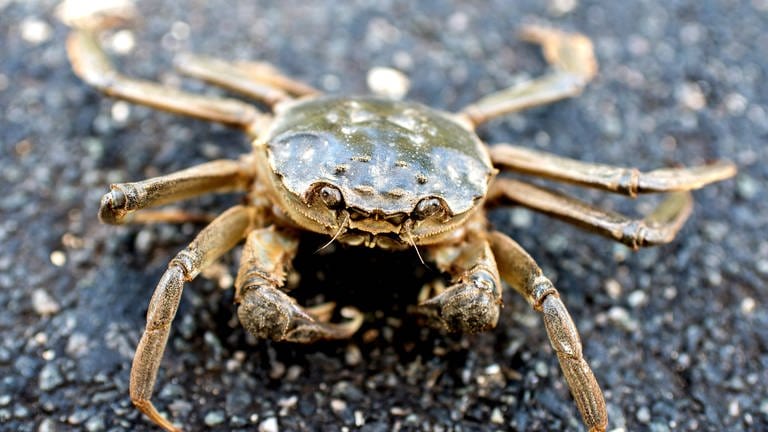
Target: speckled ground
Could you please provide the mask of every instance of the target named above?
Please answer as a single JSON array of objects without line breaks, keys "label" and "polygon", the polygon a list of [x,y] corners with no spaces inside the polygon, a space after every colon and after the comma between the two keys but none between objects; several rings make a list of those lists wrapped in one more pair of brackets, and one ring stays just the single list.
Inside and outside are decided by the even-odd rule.
[{"label": "speckled ground", "polygon": [[[117,61],[131,74],[177,84],[169,64],[174,52],[185,50],[231,58],[256,58],[271,61],[287,72],[327,91],[364,92],[366,71],[375,66],[397,67],[412,79],[410,97],[440,108],[456,109],[490,91],[544,70],[538,51],[514,39],[514,30],[522,22],[538,20],[587,33],[595,42],[602,72],[582,97],[490,123],[481,130],[488,142],[513,142],[588,160],[650,168],[727,157],[740,165],[738,178],[696,192],[697,209],[676,243],[636,253],[547,218],[518,209],[493,212],[493,219],[527,248],[557,284],[581,331],[587,355],[605,392],[613,431],[768,431],[768,194],[768,86],[768,3],[764,0],[592,2],[574,0],[451,2],[367,1],[339,2],[219,2],[141,1],[142,22],[112,42],[123,49],[133,36],[136,47]],[[248,148],[243,136],[223,128],[110,101],[84,86],[69,70],[62,45],[66,29],[52,18],[53,1],[0,1],[0,145],[0,431],[155,431],[131,406],[127,393],[128,371],[150,293],[169,258],[195,235],[198,225],[106,227],[96,221],[97,201],[110,182],[135,180],[223,156],[234,156]],[[230,282],[235,258],[226,259],[217,278],[196,280],[185,293],[158,382],[155,402],[188,430],[405,430],[446,431],[583,429],[537,315],[510,293],[499,328],[487,334],[461,337],[420,329],[406,310],[429,273],[413,255],[342,250],[313,255],[321,239],[309,239],[297,265],[303,276],[302,298],[359,305],[368,315],[363,331],[350,342],[303,347],[253,340],[236,324],[231,291],[218,288]],[[589,200],[626,211],[647,208],[649,203],[578,191]],[[195,199],[188,208],[220,210],[238,200],[236,195]],[[198,83],[183,81],[190,90],[211,91]]]}]

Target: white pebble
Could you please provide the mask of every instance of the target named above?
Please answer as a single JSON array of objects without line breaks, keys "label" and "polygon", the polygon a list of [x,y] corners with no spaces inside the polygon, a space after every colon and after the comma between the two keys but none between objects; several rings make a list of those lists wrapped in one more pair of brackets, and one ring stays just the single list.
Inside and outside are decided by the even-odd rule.
[{"label": "white pebble", "polygon": [[58,267],[59,267],[63,266],[66,262],[66,255],[64,252],[56,250],[56,251],[51,252],[50,257],[50,259],[51,263]]},{"label": "white pebble", "polygon": [[706,105],[706,98],[700,86],[694,82],[688,82],[677,88],[677,98],[680,103],[687,108],[696,111],[703,109]]},{"label": "white pebble", "polygon": [[500,409],[497,407],[493,409],[490,420],[492,424],[500,425],[504,424],[505,420],[503,414]]},{"label": "white pebble", "polygon": [[258,432],[279,432],[278,422],[276,417],[269,417],[260,423],[258,427]]},{"label": "white pebble", "polygon": [[45,316],[56,314],[60,311],[60,305],[45,290],[38,288],[33,291],[32,296],[32,304],[33,308],[38,315]]},{"label": "white pebble", "polygon": [[750,297],[745,297],[741,302],[740,307],[743,314],[747,315],[753,313],[756,307],[756,302],[754,298]]},{"label": "white pebble", "polygon": [[636,416],[637,420],[641,423],[646,424],[651,420],[651,415],[650,411],[647,407],[643,406],[638,409]]},{"label": "white pebble", "polygon": [[346,411],[347,406],[346,402],[340,399],[332,399],[330,403],[331,408],[334,413],[342,413],[345,409]]},{"label": "white pebble", "polygon": [[629,294],[627,300],[630,307],[635,308],[644,305],[647,301],[647,294],[642,290],[635,290]]},{"label": "white pebble", "polygon": [[604,287],[606,292],[612,299],[618,299],[622,292],[622,288],[620,284],[617,280],[613,279],[608,279],[605,283]]},{"label": "white pebble", "polygon": [[131,109],[129,104],[124,101],[117,101],[112,105],[111,112],[111,116],[114,121],[120,124],[125,124],[129,117]]},{"label": "white pebble", "polygon": [[552,15],[557,16],[561,16],[566,14],[574,10],[578,5],[578,0],[550,0],[549,5],[549,11]]},{"label": "white pebble", "polygon": [[27,18],[21,21],[20,26],[21,35],[24,40],[34,45],[38,45],[45,42],[50,39],[52,31],[51,27],[44,21],[34,18]]},{"label": "white pebble", "polygon": [[367,79],[367,83],[369,88],[374,94],[395,99],[402,99],[408,91],[410,87],[410,81],[403,73],[393,68],[379,67],[374,67],[368,72]]}]

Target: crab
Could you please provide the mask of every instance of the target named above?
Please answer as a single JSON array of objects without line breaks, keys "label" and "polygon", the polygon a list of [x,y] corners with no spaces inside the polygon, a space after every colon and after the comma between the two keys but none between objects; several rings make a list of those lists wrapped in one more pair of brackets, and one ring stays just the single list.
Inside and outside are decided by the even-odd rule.
[{"label": "crab", "polygon": [[[245,200],[216,217],[169,264],[149,302],[146,327],[136,350],[130,374],[130,399],[152,422],[169,431],[180,431],[151,402],[154,385],[184,285],[241,242],[245,243],[235,285],[238,320],[255,337],[302,343],[351,337],[360,326],[364,315],[349,307],[341,322],[331,322],[331,303],[305,309],[285,291],[286,276],[304,230],[327,235],[330,242],[395,251],[413,249],[452,279],[448,287],[437,284],[415,308],[429,326],[449,331],[475,333],[496,327],[502,304],[503,281],[538,311],[584,424],[591,431],[606,431],[608,420],[603,393],[583,353],[579,334],[558,292],[534,260],[514,239],[490,226],[485,209],[501,205],[518,205],[542,212],[635,248],[671,242],[693,209],[690,190],[734,176],[737,168],[727,160],[690,168],[675,167],[647,172],[573,160],[511,144],[484,145],[475,130],[490,119],[577,95],[598,72],[591,41],[583,35],[535,25],[522,27],[521,38],[540,45],[551,70],[542,76],[487,96],[453,113],[411,102],[373,95],[355,96],[328,95],[282,74],[266,63],[232,62],[191,55],[181,56],[176,62],[180,72],[256,99],[272,111],[268,114],[241,100],[192,94],[155,83],[127,77],[115,70],[98,42],[97,33],[126,19],[115,11],[73,21],[66,48],[76,75],[108,96],[241,129],[252,139],[252,151],[236,160],[218,160],[144,181],[113,184],[100,202],[99,219],[107,224],[188,219],[182,212],[144,210],[206,193],[241,190]],[[668,195],[648,216],[635,220],[530,182],[499,175],[502,170],[627,195],[665,191]]]}]

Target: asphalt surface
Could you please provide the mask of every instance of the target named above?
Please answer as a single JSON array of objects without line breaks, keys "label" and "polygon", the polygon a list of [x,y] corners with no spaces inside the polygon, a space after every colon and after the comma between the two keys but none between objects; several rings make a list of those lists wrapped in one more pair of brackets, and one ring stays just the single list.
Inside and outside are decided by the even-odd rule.
[{"label": "asphalt surface", "polygon": [[[514,39],[515,30],[522,22],[539,21],[588,34],[594,41],[602,72],[581,97],[489,123],[480,133],[487,142],[512,142],[586,160],[647,168],[728,158],[740,166],[738,177],[696,192],[696,211],[673,244],[637,252],[521,209],[493,211],[492,219],[527,248],[557,285],[580,330],[586,354],[606,395],[612,431],[768,431],[768,196],[765,189],[768,179],[768,4],[765,0],[594,2],[573,0],[504,2],[311,2],[178,2],[140,1],[141,22],[108,42],[127,53],[115,54],[122,71],[175,84],[181,82],[170,66],[173,54],[186,50],[233,59],[262,59],[328,92],[364,93],[366,72],[377,65],[398,68],[411,78],[410,98],[444,109],[457,109],[491,91],[545,70],[538,50]],[[128,372],[150,295],[167,262],[201,228],[195,224],[105,227],[95,219],[99,200],[110,182],[129,181],[173,171],[217,157],[234,157],[249,147],[242,135],[224,128],[110,101],[82,84],[70,71],[62,46],[66,30],[52,15],[55,1],[0,2],[0,167],[0,431],[157,431],[133,409],[128,397]],[[306,302],[329,300],[360,307],[367,315],[363,331],[348,342],[300,346],[253,340],[238,326],[230,289],[237,253],[223,260],[219,273],[193,282],[185,292],[157,384],[155,403],[186,430],[350,430],[377,431],[583,430],[539,317],[510,292],[497,330],[477,336],[446,335],[420,328],[408,311],[422,283],[436,275],[411,255],[340,249],[314,254],[323,239],[308,238],[296,266],[303,278],[296,295]],[[629,212],[648,208],[653,199],[630,200],[567,188],[596,203]],[[238,201],[237,195],[193,199],[186,208],[217,212]],[[187,79],[182,85],[194,91],[218,92]]]}]

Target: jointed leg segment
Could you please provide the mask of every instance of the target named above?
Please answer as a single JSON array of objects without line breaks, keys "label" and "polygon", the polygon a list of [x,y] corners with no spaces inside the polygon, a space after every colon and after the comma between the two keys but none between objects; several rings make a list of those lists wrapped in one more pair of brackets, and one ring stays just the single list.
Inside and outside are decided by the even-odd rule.
[{"label": "jointed leg segment", "polygon": [[240,160],[219,160],[206,163],[167,175],[132,183],[111,184],[111,191],[103,196],[99,211],[99,218],[103,223],[120,224],[131,221],[134,211],[168,203],[210,192],[219,192],[241,190],[246,190],[254,179],[256,174],[247,157]]},{"label": "jointed leg segment", "polygon": [[127,77],[116,71],[97,41],[96,35],[88,30],[76,29],[69,36],[67,42],[67,51],[75,73],[87,83],[100,90],[109,96],[133,102],[166,111],[215,122],[242,129],[254,136],[267,120],[267,116],[261,113],[253,106],[235,99],[210,97],[197,95],[151,82]]},{"label": "jointed leg segment", "polygon": [[487,330],[496,326],[502,301],[502,291],[495,260],[488,243],[480,234],[472,233],[464,243],[432,246],[428,250],[428,258],[433,261],[441,271],[448,272],[452,277],[453,285],[447,288],[418,306],[418,312],[425,316],[429,325],[454,332],[476,333]]},{"label": "jointed leg segment", "polygon": [[584,422],[591,431],[605,431],[607,427],[607,414],[605,402],[601,390],[591,369],[583,356],[581,342],[576,328],[556,289],[531,257],[515,242],[505,235],[498,232],[492,232],[489,237],[493,251],[498,261],[499,271],[503,279],[532,305],[534,309],[542,314],[546,330],[552,346],[556,353],[564,375]]},{"label": "jointed leg segment", "polygon": [[729,178],[737,172],[734,163],[722,161],[707,165],[694,167],[657,169],[649,172],[641,172],[634,168],[626,168],[594,163],[588,163],[518,146],[506,144],[498,144],[490,148],[492,160],[495,166],[513,171],[623,194],[633,197],[640,193],[668,192],[698,189],[710,183]]},{"label": "jointed leg segment", "polygon": [[642,220],[634,220],[617,213],[600,209],[582,201],[548,189],[508,178],[500,178],[495,180],[488,194],[488,201],[492,204],[512,202],[555,217],[625,244],[634,249],[644,246],[666,243],[673,239],[692,211],[693,200],[689,192],[673,192],[649,215]]},{"label": "jointed leg segment", "polygon": [[272,227],[251,232],[246,241],[236,282],[236,300],[239,304],[238,315],[242,324],[249,332],[258,337],[290,342],[307,343],[323,339],[342,339],[350,337],[361,326],[363,317],[361,313],[354,311],[351,319],[341,324],[323,322],[330,314],[329,308],[324,306],[317,309],[318,314],[314,314],[312,310],[306,310],[297,305],[296,301],[281,290],[285,281],[286,270],[297,251],[298,241],[296,234],[279,230]]},{"label": "jointed leg segment", "polygon": [[257,209],[250,207],[236,206],[223,213],[202,231],[197,236],[189,246],[177,254],[160,280],[149,303],[146,328],[137,347],[131,370],[130,381],[130,396],[137,408],[157,424],[169,431],[180,431],[173,424],[158,412],[150,401],[158,371],[169,334],[171,323],[177,311],[184,283],[192,280],[205,268],[237,244],[257,222]]},{"label": "jointed leg segment", "polygon": [[319,94],[318,90],[281,74],[277,69],[265,63],[245,62],[231,62],[189,54],[185,54],[177,57],[175,62],[178,69],[185,74],[245,95],[261,101],[271,107],[281,101],[291,99],[291,95],[301,96]]},{"label": "jointed leg segment", "polygon": [[552,71],[545,76],[493,93],[464,108],[461,112],[472,124],[476,126],[496,117],[578,95],[584,87],[597,73],[597,66],[591,41],[581,34],[567,33],[554,29],[537,26],[525,26],[520,34],[522,39],[541,45],[545,59],[552,67]]}]

